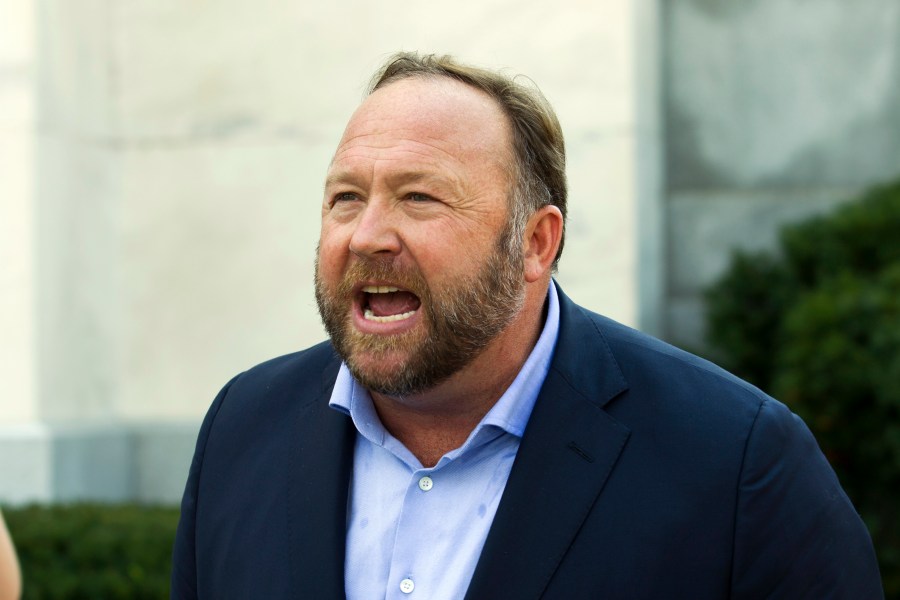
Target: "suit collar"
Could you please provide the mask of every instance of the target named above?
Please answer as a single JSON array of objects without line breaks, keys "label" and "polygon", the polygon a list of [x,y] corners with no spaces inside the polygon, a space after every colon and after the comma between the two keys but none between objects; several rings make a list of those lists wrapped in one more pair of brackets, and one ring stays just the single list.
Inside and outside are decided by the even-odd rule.
[{"label": "suit collar", "polygon": [[346,509],[352,469],[355,430],[349,417],[328,407],[328,402],[340,362],[335,355],[322,372],[322,385],[314,402],[305,403],[296,415],[296,434],[293,439],[288,464],[288,531],[293,587],[300,598],[344,598],[344,565],[346,530]]},{"label": "suit collar", "polygon": [[558,287],[560,299],[560,333],[549,372],[537,401],[467,594],[467,600],[502,597],[535,598],[541,595],[613,469],[629,437],[629,430],[610,417],[602,408],[613,398],[627,390],[627,383],[605,339],[589,315],[565,296]]},{"label": "suit collar", "polygon": [[[517,456],[466,597],[470,599],[540,597],[615,465],[630,433],[601,409],[615,397],[627,390],[627,383],[609,347],[593,320],[557,287],[560,303],[560,332],[549,371],[524,434]],[[356,431],[349,417],[327,406],[341,361],[335,355],[324,369],[317,399],[298,409],[288,472],[289,532],[293,583],[298,597],[343,598],[347,503]]]},{"label": "suit collar", "polygon": [[560,333],[550,370],[555,370],[567,381],[588,401],[602,408],[609,401],[628,389],[628,384],[610,347],[597,325],[585,309],[576,304],[564,294],[557,283],[557,288],[560,300]]}]

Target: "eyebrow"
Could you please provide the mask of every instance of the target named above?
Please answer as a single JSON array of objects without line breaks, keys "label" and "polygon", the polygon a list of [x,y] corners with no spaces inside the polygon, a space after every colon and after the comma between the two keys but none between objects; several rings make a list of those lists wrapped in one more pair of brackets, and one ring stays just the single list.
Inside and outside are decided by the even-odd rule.
[{"label": "eyebrow", "polygon": [[[423,171],[405,171],[394,174],[389,174],[384,177],[390,187],[398,187],[405,184],[424,182],[441,187],[448,187],[454,189],[458,187],[456,182],[435,174]],[[351,170],[343,169],[339,169],[328,174],[325,181],[325,188],[343,183],[349,183],[354,184],[358,178]]]},{"label": "eyebrow", "polygon": [[326,177],[324,187],[327,188],[336,184],[350,182],[356,179],[350,171],[342,170],[332,171],[330,169]]},{"label": "eyebrow", "polygon": [[427,181],[439,184],[446,184],[446,178],[419,171],[412,171],[410,172],[403,172],[393,175],[389,175],[385,178],[391,185],[396,186],[411,183],[415,183]]}]

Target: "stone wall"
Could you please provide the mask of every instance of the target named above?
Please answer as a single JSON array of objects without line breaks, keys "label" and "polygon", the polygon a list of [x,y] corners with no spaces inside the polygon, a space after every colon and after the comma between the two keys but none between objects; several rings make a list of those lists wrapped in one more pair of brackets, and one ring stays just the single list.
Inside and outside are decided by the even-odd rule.
[{"label": "stone wall", "polygon": [[566,1],[552,5],[495,0],[464,5],[384,2],[283,3],[274,0],[199,2],[144,0],[10,0],[0,5],[0,375],[0,499],[17,501],[90,498],[174,501],[182,484],[198,422],[219,386],[239,370],[322,339],[311,284],[323,172],[348,117],[360,99],[366,79],[386,55],[399,49],[448,52],[471,62],[529,75],[556,106],[567,137],[571,199],[568,238],[559,278],[567,293],[588,307],[691,347],[702,344],[701,290],[726,266],[731,248],[771,248],[778,225],[831,208],[865,186],[900,174],[900,7],[894,0],[796,2],[783,0]]},{"label": "stone wall", "polygon": [[557,108],[568,141],[571,221],[559,278],[568,293],[590,307],[632,324],[653,312],[639,308],[639,298],[638,262],[658,269],[653,247],[638,247],[637,205],[658,211],[655,179],[638,176],[639,168],[656,175],[659,139],[654,103],[638,103],[639,91],[656,85],[635,66],[653,70],[656,53],[640,33],[656,25],[653,1],[587,3],[571,0],[553,5],[496,0],[472,4],[337,1],[329,3],[234,0],[187,2],[148,0],[15,0],[22,17],[32,20],[27,79],[21,81],[31,115],[13,123],[21,139],[13,153],[24,158],[15,205],[7,210],[24,234],[7,244],[16,264],[0,264],[1,301],[13,307],[18,340],[0,339],[0,365],[27,363],[15,386],[0,401],[0,500],[103,498],[175,501],[183,484],[198,423],[219,387],[234,374],[268,358],[302,348],[325,338],[312,299],[312,274],[324,172],[347,119],[360,100],[367,78],[387,55],[401,49],[452,53],[464,60],[531,76]]}]

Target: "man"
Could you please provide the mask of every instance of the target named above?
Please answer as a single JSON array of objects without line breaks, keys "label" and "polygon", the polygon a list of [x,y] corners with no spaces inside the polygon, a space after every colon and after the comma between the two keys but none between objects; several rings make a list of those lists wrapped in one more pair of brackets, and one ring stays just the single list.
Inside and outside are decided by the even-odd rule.
[{"label": "man", "polygon": [[879,576],[869,536],[804,424],[782,405],[715,366],[576,306],[550,278],[562,249],[566,202],[563,137],[554,113],[539,92],[491,72],[459,65],[450,59],[402,54],[390,59],[348,125],[327,173],[316,272],[316,297],[331,342],[265,363],[236,377],[219,393],[201,429],[186,489],[174,555],[173,598],[686,598],[880,598]]}]

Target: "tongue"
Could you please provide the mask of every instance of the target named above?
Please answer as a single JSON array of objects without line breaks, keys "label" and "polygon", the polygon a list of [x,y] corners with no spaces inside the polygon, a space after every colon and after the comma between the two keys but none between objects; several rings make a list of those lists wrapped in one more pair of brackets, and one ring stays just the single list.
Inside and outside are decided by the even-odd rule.
[{"label": "tongue", "polygon": [[388,316],[401,314],[418,309],[420,303],[418,298],[413,294],[409,292],[398,291],[399,292],[368,294],[368,305],[372,312],[376,316]]}]

